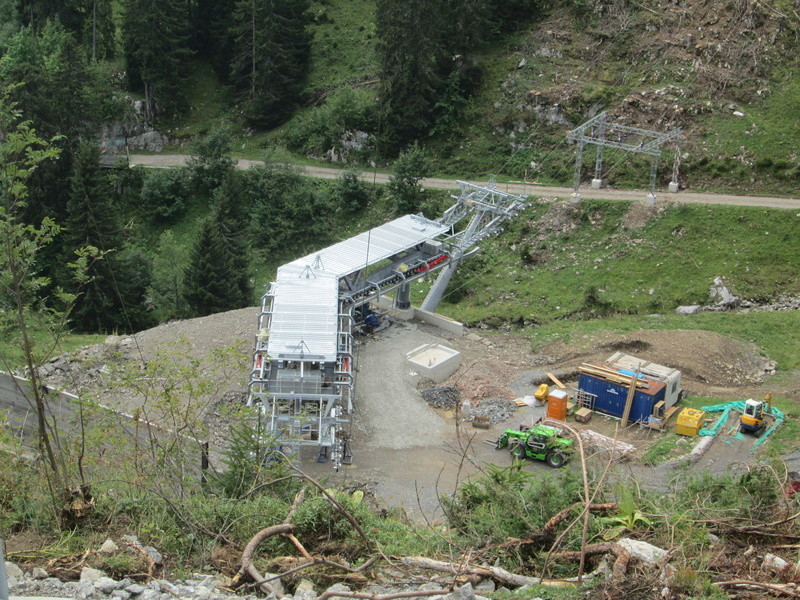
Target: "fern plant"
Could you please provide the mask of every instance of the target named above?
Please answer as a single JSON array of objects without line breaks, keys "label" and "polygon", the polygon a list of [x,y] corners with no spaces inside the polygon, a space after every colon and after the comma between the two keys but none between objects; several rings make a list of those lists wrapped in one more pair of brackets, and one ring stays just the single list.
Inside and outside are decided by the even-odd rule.
[{"label": "fern plant", "polygon": [[617,494],[618,504],[618,513],[613,516],[598,518],[599,523],[609,528],[603,530],[600,534],[604,540],[609,541],[627,532],[636,530],[639,526],[649,527],[653,523],[639,509],[636,504],[632,491],[626,487],[620,487]]}]

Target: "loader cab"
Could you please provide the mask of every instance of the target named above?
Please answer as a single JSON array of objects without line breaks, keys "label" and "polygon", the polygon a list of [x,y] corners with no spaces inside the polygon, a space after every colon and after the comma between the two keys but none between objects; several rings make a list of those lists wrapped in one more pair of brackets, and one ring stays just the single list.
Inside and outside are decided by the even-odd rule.
[{"label": "loader cab", "polygon": [[740,432],[745,433],[751,433],[758,436],[762,433],[765,427],[765,423],[763,417],[765,402],[759,401],[752,399],[748,399],[745,404],[744,410],[741,417],[740,424]]},{"label": "loader cab", "polygon": [[763,415],[763,402],[752,399],[749,399],[746,401],[744,414],[749,417],[753,419],[762,419]]}]

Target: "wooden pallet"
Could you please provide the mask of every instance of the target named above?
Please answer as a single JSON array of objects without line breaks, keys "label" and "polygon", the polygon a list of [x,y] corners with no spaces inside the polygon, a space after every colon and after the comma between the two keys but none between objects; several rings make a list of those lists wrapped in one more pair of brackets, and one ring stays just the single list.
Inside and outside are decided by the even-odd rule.
[{"label": "wooden pallet", "polygon": [[663,430],[666,426],[668,422],[675,413],[679,411],[681,407],[674,405],[665,411],[660,423],[653,423],[653,422],[646,424],[649,428],[657,430]]}]

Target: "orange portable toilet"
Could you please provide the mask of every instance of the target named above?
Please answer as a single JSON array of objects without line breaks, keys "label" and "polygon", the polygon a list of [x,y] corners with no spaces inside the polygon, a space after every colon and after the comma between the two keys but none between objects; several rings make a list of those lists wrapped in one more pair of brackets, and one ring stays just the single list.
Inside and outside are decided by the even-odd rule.
[{"label": "orange portable toilet", "polygon": [[547,417],[551,419],[566,421],[567,413],[568,394],[566,390],[560,389],[555,389],[550,392],[547,398]]}]

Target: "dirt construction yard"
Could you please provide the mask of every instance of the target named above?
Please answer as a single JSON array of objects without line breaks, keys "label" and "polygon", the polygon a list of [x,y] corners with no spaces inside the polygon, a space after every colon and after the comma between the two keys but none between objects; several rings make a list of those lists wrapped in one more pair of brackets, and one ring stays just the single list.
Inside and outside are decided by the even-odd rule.
[{"label": "dirt construction yard", "polygon": [[[509,401],[532,394],[539,382],[547,381],[546,372],[555,373],[569,389],[577,384],[577,367],[583,362],[600,362],[619,350],[683,370],[683,384],[689,395],[736,398],[763,397],[762,382],[770,362],[753,347],[710,332],[698,331],[661,332],[644,330],[624,335],[608,332],[548,347],[546,354],[535,353],[523,336],[472,332],[460,338],[425,324],[397,321],[389,328],[361,342],[358,355],[357,404],[353,432],[354,463],[331,477],[337,485],[368,485],[386,505],[403,506],[410,515],[433,520],[441,515],[438,496],[453,493],[458,482],[482,469],[487,462],[505,466],[513,462],[509,453],[485,442],[496,439],[505,428],[533,423],[545,414],[544,407],[513,406],[512,417],[485,430],[474,428],[452,410],[434,409],[427,404],[420,393],[428,387],[451,385],[458,389],[462,398],[478,411],[482,403],[495,403],[499,398]],[[640,461],[647,449],[661,439],[662,433],[636,425],[620,430],[618,420],[597,414],[585,425],[569,420],[570,426],[587,429],[636,446],[632,458],[616,466],[617,472],[629,472],[642,482],[657,487],[665,486],[676,467],[671,463],[649,468]],[[461,352],[461,366],[446,382],[438,383],[416,378],[404,355],[419,345],[436,342]],[[754,461],[752,437],[721,435],[695,467],[724,472],[732,463]],[[305,469],[321,476],[331,468],[311,462],[310,454]],[[551,471],[543,462],[528,462],[524,468],[533,471]],[[695,442],[677,442],[687,453]],[[674,416],[666,431],[674,431]],[[578,468],[577,460],[565,468]]]},{"label": "dirt construction yard", "polygon": [[[510,465],[513,459],[507,450],[495,450],[492,443],[505,428],[534,423],[545,412],[543,407],[517,407],[512,400],[529,395],[553,372],[569,389],[577,383],[577,367],[584,362],[601,362],[618,350],[682,370],[683,386],[689,396],[747,399],[763,397],[768,390],[800,401],[796,377],[789,378],[793,389],[776,390],[769,380],[770,361],[754,347],[708,331],[639,331],[623,334],[602,331],[534,351],[525,335],[476,330],[459,337],[423,323],[388,318],[389,326],[373,335],[357,339],[355,411],[351,429],[353,463],[335,473],[330,464],[317,464],[315,452],[308,447],[302,455],[303,470],[333,486],[368,488],[385,507],[402,507],[411,517],[434,521],[442,516],[438,497],[453,493],[459,482],[483,469],[487,463]],[[101,359],[111,346],[115,358],[107,363],[154,360],[162,348],[178,343],[178,351],[201,361],[208,376],[218,382],[213,401],[202,400],[213,432],[212,443],[224,447],[226,424],[217,420],[220,403],[239,404],[246,398],[247,359],[239,369],[220,371],[211,351],[238,344],[247,354],[253,342],[258,308],[248,308],[196,319],[170,323],[81,352]],[[617,474],[629,472],[645,485],[664,487],[676,470],[669,462],[650,467],[641,462],[648,448],[666,435],[635,425],[620,430],[618,420],[595,414],[586,425],[569,420],[569,425],[591,430],[635,446],[632,458],[615,466]],[[461,352],[460,368],[445,382],[437,383],[418,377],[406,360],[405,353],[427,343],[439,343]],[[753,438],[731,435],[731,422],[695,467],[723,471],[736,462],[754,462]],[[459,409],[431,407],[422,396],[424,389],[447,385],[454,386],[475,414],[489,406],[488,414],[506,417],[487,430],[473,428]],[[71,387],[80,394],[92,386],[103,386],[105,365],[81,374],[71,373],[69,381],[50,381],[52,385]],[[103,397],[106,402],[129,411],[136,410],[137,399],[129,393],[116,395],[109,390]],[[673,456],[688,452],[697,440],[674,440]],[[552,470],[542,462],[527,462],[523,468],[544,474]],[[602,467],[606,459],[598,454],[595,463]],[[578,469],[577,459],[564,468]],[[674,431],[675,416],[666,428]]]}]

